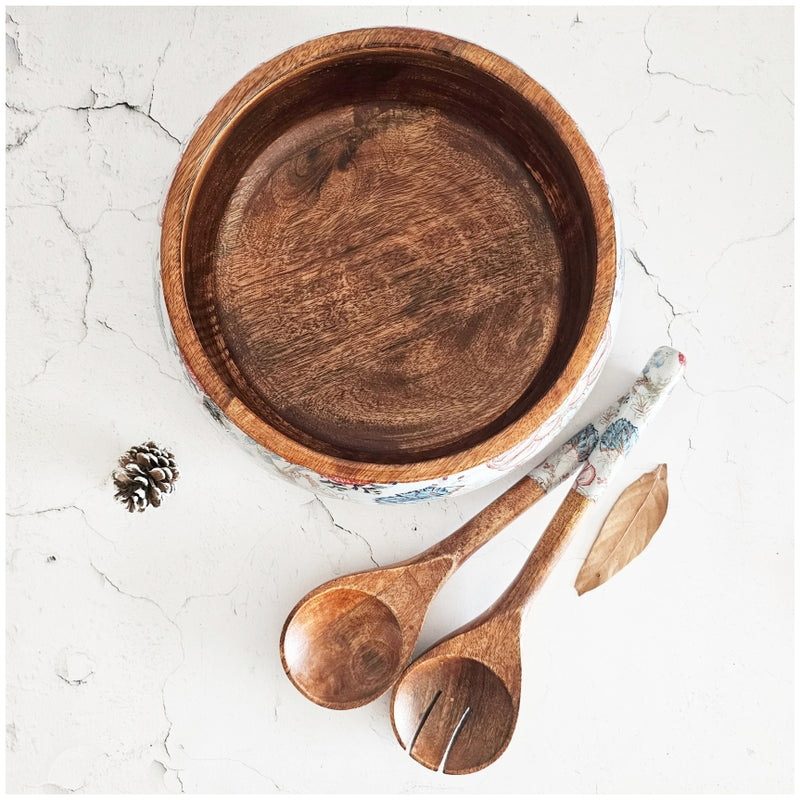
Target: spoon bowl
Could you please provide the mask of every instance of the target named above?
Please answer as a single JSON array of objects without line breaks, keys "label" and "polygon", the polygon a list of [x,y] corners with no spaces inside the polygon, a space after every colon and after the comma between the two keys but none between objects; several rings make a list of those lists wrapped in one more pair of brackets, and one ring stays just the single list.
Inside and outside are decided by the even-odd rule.
[{"label": "spoon bowl", "polygon": [[[451,535],[414,558],[390,566],[347,575],[325,583],[302,598],[288,616],[281,635],[280,650],[284,670],[297,689],[315,703],[333,709],[350,709],[366,704],[390,689],[410,660],[430,604],[444,582],[468,557],[546,493],[547,489],[533,477],[525,476],[503,494]],[[570,458],[579,463],[570,449]]]},{"label": "spoon bowl", "polygon": [[284,668],[297,689],[318,704],[331,708],[350,708],[382,694],[405,665],[403,632],[395,613],[375,595],[347,587],[336,587],[312,596],[291,615],[284,630],[281,652]]}]

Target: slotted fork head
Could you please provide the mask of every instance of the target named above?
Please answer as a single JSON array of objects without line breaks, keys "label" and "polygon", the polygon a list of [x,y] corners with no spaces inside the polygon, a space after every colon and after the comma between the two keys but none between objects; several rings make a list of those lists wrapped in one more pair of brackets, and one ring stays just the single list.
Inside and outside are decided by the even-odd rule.
[{"label": "slotted fork head", "polygon": [[397,686],[393,698],[393,724],[397,738],[414,759],[429,769],[436,770],[442,765],[445,774],[466,774],[483,768],[500,756],[510,740],[515,726],[518,710],[501,679],[488,667],[475,659],[458,656],[444,656],[440,659],[424,660],[410,666]]}]

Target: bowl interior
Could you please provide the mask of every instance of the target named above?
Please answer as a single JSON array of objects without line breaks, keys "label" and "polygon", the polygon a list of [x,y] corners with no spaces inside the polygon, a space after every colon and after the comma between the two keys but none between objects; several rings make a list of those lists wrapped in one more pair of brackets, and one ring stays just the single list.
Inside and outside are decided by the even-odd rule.
[{"label": "bowl interior", "polygon": [[401,465],[449,456],[475,446],[532,412],[564,371],[580,341],[593,300],[597,269],[597,239],[591,200],[571,152],[544,113],[505,82],[446,52],[388,47],[340,53],[308,63],[273,82],[222,126],[195,179],[185,214],[182,243],[183,290],[194,330],[216,375],[229,391],[270,429],[320,454],[352,461]]}]

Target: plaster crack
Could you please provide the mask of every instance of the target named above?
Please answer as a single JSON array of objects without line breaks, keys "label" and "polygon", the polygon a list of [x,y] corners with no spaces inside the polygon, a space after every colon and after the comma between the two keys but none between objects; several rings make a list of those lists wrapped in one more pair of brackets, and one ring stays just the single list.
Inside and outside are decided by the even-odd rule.
[{"label": "plaster crack", "polygon": [[238,764],[260,776],[262,778],[272,784],[277,792],[283,792],[282,787],[273,779],[255,767],[240,759],[233,758],[229,757],[213,758],[196,757],[189,755],[184,749],[184,754],[189,760],[197,762],[226,762]]},{"label": "plaster crack", "polygon": [[32,114],[38,113],[43,114],[56,109],[86,113],[87,117],[87,123],[90,127],[89,113],[106,111],[118,108],[125,108],[133,113],[140,114],[148,119],[156,126],[170,139],[181,147],[181,140],[170,131],[148,110],[124,100],[98,106],[99,95],[91,86],[89,90],[92,95],[92,103],[88,105],[69,105],[57,104],[42,108],[31,108],[21,105],[8,105],[12,110]]},{"label": "plaster crack", "polygon": [[51,507],[40,509],[36,509],[29,511],[18,511],[6,512],[6,516],[12,518],[30,517],[52,513],[58,513],[72,510],[78,512],[82,517],[87,528],[88,528],[105,541],[115,546],[115,542],[107,537],[93,526],[89,521],[88,517],[84,509],[74,503],[70,503],[59,507]]},{"label": "plaster crack", "polygon": [[262,778],[272,784],[278,792],[282,792],[281,786],[273,779],[256,768],[242,760],[238,759],[224,759],[226,760],[238,763],[244,767],[254,772]]},{"label": "plaster crack", "polygon": [[[124,100],[118,101],[112,104],[100,106],[93,105],[85,110],[96,111],[109,110],[117,108],[124,108],[134,113],[140,114],[146,117],[162,131],[167,136],[173,141],[180,146],[182,142],[173,134],[157,119],[151,114],[149,109],[145,110]],[[84,110],[83,107],[78,107],[73,110]],[[150,105],[152,105],[152,94],[150,100]]]},{"label": "plaster crack", "polygon": [[[151,597],[133,594],[124,590],[110,579],[107,574],[97,567],[90,557],[89,562],[90,567],[109,585],[120,594],[132,599],[144,601],[154,606],[175,630],[181,653],[180,661],[172,671],[165,678],[161,691],[161,701],[162,709],[167,725],[167,730],[162,741],[167,757],[172,758],[168,743],[174,724],[167,710],[166,689],[170,680],[185,663],[186,653],[181,630],[176,621],[169,616],[161,605]],[[179,782],[184,787],[177,770],[164,765],[167,770],[174,771]]]},{"label": "plaster crack", "polygon": [[142,113],[147,117],[159,128],[173,141],[180,147],[182,144],[180,139],[173,134],[158,120],[149,113],[140,110],[140,113]]},{"label": "plaster crack", "polygon": [[169,772],[174,774],[177,781],[180,786],[180,793],[185,793],[185,789],[180,773],[179,769],[168,766],[162,759],[154,758],[155,763],[159,764],[163,769],[165,774]]},{"label": "plaster crack", "polygon": [[[238,582],[228,590],[224,592],[201,594],[195,594],[186,596],[179,609],[175,615],[175,619],[185,611],[191,601],[202,599],[216,599],[226,597],[230,599],[232,594],[239,588],[240,583]],[[233,613],[236,614],[235,608]]]},{"label": "plaster crack", "polygon": [[234,615],[238,615],[235,601],[232,596],[240,587],[242,583],[242,574],[248,565],[252,565],[253,556],[257,549],[264,544],[264,540],[260,539],[251,547],[247,554],[243,559],[239,568],[237,577],[232,587],[226,591],[206,594],[195,594],[186,596],[180,608],[175,615],[175,619],[184,612],[190,602],[197,599],[215,599],[226,597],[232,601],[232,608]]},{"label": "plaster crack", "polygon": [[21,385],[21,388],[25,388],[31,385],[41,378],[46,374],[51,362],[66,349],[74,343],[68,343],[56,349],[56,350],[44,359],[42,363],[42,368],[35,373],[30,379]]},{"label": "plaster crack", "polygon": [[765,392],[775,398],[783,404],[788,406],[793,404],[793,400],[788,399],[777,392],[761,384],[748,384],[730,388],[719,388],[709,392],[703,393],[696,389],[689,387],[692,391],[702,398],[706,398],[716,394],[728,394],[754,390]]},{"label": "plaster crack", "polygon": [[632,120],[635,113],[639,107],[638,105],[632,109],[626,121],[621,125],[611,131],[606,137],[599,150],[602,154],[610,139],[629,125]]},{"label": "plaster crack", "polygon": [[35,111],[26,107],[6,100],[5,103],[5,107],[10,110],[20,113],[30,114],[34,114]]},{"label": "plaster crack", "polygon": [[13,18],[7,10],[6,15],[6,21],[11,23],[16,28],[12,34],[6,33],[6,38],[11,44],[14,51],[16,65],[31,72],[31,69],[26,62],[19,41],[19,29],[20,25],[18,21]]},{"label": "plaster crack", "polygon": [[[649,85],[646,93],[642,100],[633,107],[630,112],[627,119],[619,126],[609,132],[599,149],[599,152],[603,152],[611,139],[630,125],[636,114],[645,104],[648,100],[652,92],[652,85]],[[665,117],[669,115],[669,111],[667,111]]]},{"label": "plaster crack", "polygon": [[[167,722],[168,726],[167,730],[162,741],[167,758],[171,759],[172,755],[169,751],[168,741],[173,729],[173,723],[168,713],[165,694],[167,683],[174,673],[174,670],[166,679],[162,688],[161,695],[162,711]],[[180,775],[180,770],[169,766],[162,761],[159,761],[166,770],[174,773],[181,787],[181,793],[185,792],[185,788]],[[181,646],[183,649],[182,641]]]},{"label": "plaster crack", "polygon": [[672,335],[672,326],[679,317],[689,317],[689,322],[697,333],[701,336],[701,332],[691,318],[695,312],[681,312],[676,310],[673,302],[662,292],[657,276],[650,272],[638,253],[634,248],[627,248],[628,251],[636,263],[641,267],[644,272],[652,281],[656,292],[659,298],[664,302],[668,309],[670,316],[670,320],[667,327],[667,335],[671,346],[675,347]]},{"label": "plaster crack", "polygon": [[720,254],[708,268],[706,271],[706,277],[717,267],[729,250],[737,246],[753,242],[777,237],[787,231],[794,222],[794,216],[792,216],[776,230],[772,232],[741,238],[727,244],[722,250]]},{"label": "plaster crack", "polygon": [[[174,726],[174,724],[168,712],[166,696],[167,686],[170,680],[181,668],[184,664],[186,659],[186,652],[181,629],[177,622],[169,617],[157,603],[155,604],[174,627],[177,633],[179,646],[181,651],[181,657],[179,662],[173,670],[166,676],[161,689],[161,700],[164,717],[167,723],[167,730],[163,738],[164,750],[170,760],[173,756],[170,752],[168,742]],[[184,788],[179,769],[168,767],[164,765],[167,769],[174,772],[183,792]]]},{"label": "plaster crack", "polygon": [[[134,209],[117,209],[119,210],[128,211],[137,221],[142,222],[149,223],[157,217],[159,205],[158,201],[153,202],[142,205]],[[152,215],[147,213],[147,210],[152,210]]]},{"label": "plaster crack", "polygon": [[190,39],[192,38],[196,26],[199,6],[195,5],[193,9],[191,25],[188,37]]},{"label": "plaster crack", "polygon": [[85,685],[88,681],[89,677],[95,673],[91,671],[83,678],[70,679],[59,673],[56,673],[59,678],[66,683],[71,686],[76,686]]},{"label": "plaster crack", "polygon": [[82,309],[81,320],[84,330],[83,337],[76,343],[79,345],[87,338],[89,330],[88,328],[87,313],[90,293],[94,282],[94,270],[93,265],[88,255],[86,246],[80,233],[73,228],[58,205],[53,205],[66,229],[71,233],[80,247],[87,270],[86,281],[86,287],[82,303]]},{"label": "plaster crack", "polygon": [[45,170],[36,170],[36,174],[42,174],[48,184],[52,185],[60,191],[61,197],[53,202],[44,204],[45,206],[50,205],[57,206],[57,204],[65,201],[66,197],[66,188],[64,184],[64,178],[60,175],[52,176],[48,170],[44,169]]},{"label": "plaster crack", "polygon": [[152,598],[146,596],[133,594],[124,590],[110,579],[106,573],[96,566],[90,557],[89,564],[94,571],[109,585],[120,594],[132,599],[144,601],[156,607],[166,620],[177,629],[179,630],[177,624],[169,616],[160,604]]},{"label": "plaster crack", "polygon": [[[19,131],[14,141],[6,144],[6,152],[10,152],[23,146],[26,142],[28,138],[41,124],[42,119],[40,116],[31,127],[24,130]],[[23,114],[35,116],[32,112],[27,111],[23,109],[19,109],[6,102],[5,105],[8,110]]]},{"label": "plaster crack", "polygon": [[380,564],[375,560],[373,551],[371,546],[367,539],[363,535],[345,528],[337,523],[334,523],[335,527],[344,532],[362,541],[368,550],[370,560],[376,567],[380,567]]},{"label": "plaster crack", "polygon": [[638,202],[638,187],[635,182],[631,182],[631,201],[633,206],[637,213],[636,216],[638,220],[647,231],[648,226]]},{"label": "plaster crack", "polygon": [[85,244],[79,231],[73,228],[57,204],[41,203],[43,204],[32,204],[21,206],[12,206],[8,208],[29,208],[40,207],[51,208],[55,210],[65,228],[74,238],[80,249],[86,268],[85,290],[81,305],[81,322],[83,329],[83,333],[77,341],[64,343],[44,359],[41,369],[22,385],[23,388],[29,386],[46,374],[48,368],[52,360],[69,347],[78,346],[84,342],[89,332],[87,317],[87,312],[90,293],[94,282],[93,265],[88,256]]},{"label": "plaster crack", "polygon": [[71,794],[76,793],[84,793],[86,786],[85,782],[75,787],[68,787],[57,783],[49,782],[36,785],[26,785],[26,788],[32,791],[39,790],[46,790],[46,793],[67,793]]},{"label": "plaster crack", "polygon": [[643,32],[643,38],[644,44],[648,52],[648,57],[645,64],[647,75],[651,77],[663,76],[667,76],[693,87],[706,89],[718,93],[733,97],[751,97],[758,96],[750,92],[735,92],[725,88],[718,87],[708,83],[694,81],[681,75],[669,70],[654,70],[651,65],[654,54],[653,48],[649,44],[647,36],[648,29],[653,17],[653,12],[648,17],[644,25]]},{"label": "plaster crack", "polygon": [[155,356],[146,350],[139,346],[130,334],[124,331],[116,329],[109,324],[108,321],[97,318],[96,320],[102,327],[115,334],[125,337],[137,351],[148,357],[156,366],[160,374],[165,377],[178,383],[181,383],[180,379],[164,371],[163,367]]},{"label": "plaster crack", "polygon": [[146,115],[152,119],[152,109],[154,98],[156,82],[167,53],[173,41],[169,40],[166,45],[163,51],[157,60],[157,65],[152,80],[150,93]]},{"label": "plaster crack", "polygon": [[370,560],[376,567],[380,567],[380,564],[375,560],[373,551],[370,543],[363,535],[348,529],[336,522],[331,511],[320,498],[316,498],[310,501],[312,504],[316,502],[322,507],[330,519],[334,527],[339,530],[362,541],[368,551]]},{"label": "plaster crack", "polygon": [[72,509],[81,510],[76,505],[63,505],[65,506],[43,508],[30,511],[7,511],[5,516],[13,518],[21,518],[42,515],[49,513],[60,512]]}]

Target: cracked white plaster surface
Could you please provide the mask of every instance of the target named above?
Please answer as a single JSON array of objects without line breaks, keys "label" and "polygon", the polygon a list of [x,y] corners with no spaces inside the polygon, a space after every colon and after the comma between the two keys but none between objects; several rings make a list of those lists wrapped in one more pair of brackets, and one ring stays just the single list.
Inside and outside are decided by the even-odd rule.
[{"label": "cracked white plaster surface", "polygon": [[[6,790],[21,793],[633,793],[789,793],[793,782],[792,671],[792,487],[794,247],[792,9],[736,7],[10,7],[6,8],[7,618]],[[285,617],[300,597],[326,579],[408,558],[457,528],[518,478],[519,474],[470,494],[413,506],[369,506],[316,497],[275,478],[205,412],[160,328],[155,283],[162,201],[184,145],[216,100],[248,71],[293,45],[333,31],[388,24],[436,29],[481,44],[514,62],[541,83],[571,113],[600,159],[610,185],[627,273],[619,330],[601,380],[561,440],[605,409],[629,384],[655,347],[670,342],[688,356],[687,375],[571,545],[525,623],[523,702],[512,744],[489,769],[458,779],[427,771],[403,754],[391,731],[388,696],[349,712],[330,712],[302,698],[283,673],[277,646]],[[578,599],[573,581],[605,515],[624,485],[663,461],[669,468],[670,511],[646,552],[605,586]],[[417,652],[492,604],[517,570],[564,495],[558,491],[522,516],[454,575],[431,606]],[[174,451],[182,476],[160,508],[130,515],[113,498],[112,472],[123,451],[150,438]]]}]

